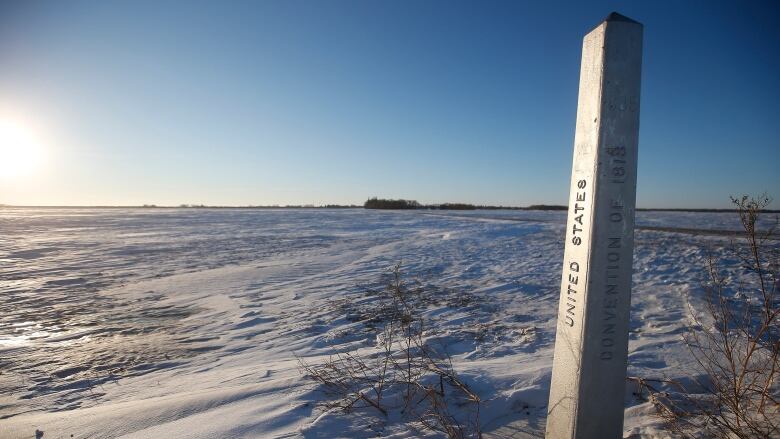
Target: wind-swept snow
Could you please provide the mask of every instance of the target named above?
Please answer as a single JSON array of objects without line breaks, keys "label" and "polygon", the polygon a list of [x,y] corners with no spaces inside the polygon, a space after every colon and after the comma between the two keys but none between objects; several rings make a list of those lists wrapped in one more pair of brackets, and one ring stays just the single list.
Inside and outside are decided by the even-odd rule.
[{"label": "wind-swept snow", "polygon": [[[0,210],[0,432],[0,438],[34,437],[36,428],[48,438],[117,437],[139,438],[288,437],[414,437],[420,434],[397,422],[383,421],[370,412],[348,415],[327,411],[319,403],[328,397],[299,373],[297,356],[313,363],[333,352],[374,346],[374,333],[350,313],[372,299],[367,290],[381,288],[382,273],[400,262],[408,280],[420,281],[432,297],[426,317],[434,331],[430,338],[445,347],[462,379],[486,401],[482,411],[483,431],[500,431],[512,422],[537,433],[543,429],[550,378],[563,246],[563,212],[471,212],[454,215],[354,210],[141,209],[62,209],[4,208]],[[638,230],[636,240],[628,375],[675,378],[690,376],[690,357],[679,339],[688,318],[685,294],[698,294],[707,252],[720,253],[728,238]],[[638,225],[724,229],[738,229],[735,214],[639,212]],[[626,393],[626,434],[653,434],[658,426],[649,405],[632,395],[631,386]]]}]

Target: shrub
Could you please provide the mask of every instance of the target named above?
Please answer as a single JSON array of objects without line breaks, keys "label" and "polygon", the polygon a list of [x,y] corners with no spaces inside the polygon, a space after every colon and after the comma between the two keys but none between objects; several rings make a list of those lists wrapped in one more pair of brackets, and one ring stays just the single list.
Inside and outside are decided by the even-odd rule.
[{"label": "shrub", "polygon": [[[777,224],[765,231],[757,230],[757,220],[770,201],[768,197],[752,198],[745,196],[731,199],[738,212],[744,233],[739,241],[732,242],[729,251],[739,262],[739,267],[728,269],[711,256],[707,265],[708,282],[704,286],[704,319],[698,319],[693,311],[693,321],[683,339],[704,378],[690,386],[675,381],[639,379],[640,388],[647,391],[658,412],[670,430],[684,437],[743,438],[766,438],[780,435],[780,384],[777,379],[780,372],[780,298],[778,294],[778,268],[780,260],[777,243],[773,243],[773,232]],[[669,390],[659,391],[652,382],[658,383]]]},{"label": "shrub", "polygon": [[299,358],[300,369],[311,379],[321,384],[334,397],[327,405],[348,412],[361,408],[375,410],[385,417],[396,411],[411,426],[442,432],[451,438],[481,437],[479,415],[481,399],[459,378],[446,354],[439,352],[426,342],[426,333],[429,329],[420,312],[426,302],[422,288],[410,288],[403,282],[398,264],[391,273],[391,279],[386,288],[378,293],[374,309],[366,314],[367,327],[373,328],[377,336],[377,346],[363,353],[356,351],[335,354],[321,364],[310,364]]}]

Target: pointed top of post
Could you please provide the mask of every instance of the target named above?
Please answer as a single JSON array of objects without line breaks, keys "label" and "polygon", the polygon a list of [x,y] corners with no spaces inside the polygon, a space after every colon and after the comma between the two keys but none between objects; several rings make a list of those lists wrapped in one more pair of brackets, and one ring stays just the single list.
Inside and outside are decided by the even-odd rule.
[{"label": "pointed top of post", "polygon": [[613,11],[603,20],[595,26],[590,30],[591,32],[599,27],[603,24],[611,22],[619,22],[632,24],[636,24],[640,26],[644,26],[642,24],[634,20],[623,15]]},{"label": "pointed top of post", "polygon": [[609,22],[625,22],[637,24],[642,24],[632,19],[613,11],[602,21]]}]

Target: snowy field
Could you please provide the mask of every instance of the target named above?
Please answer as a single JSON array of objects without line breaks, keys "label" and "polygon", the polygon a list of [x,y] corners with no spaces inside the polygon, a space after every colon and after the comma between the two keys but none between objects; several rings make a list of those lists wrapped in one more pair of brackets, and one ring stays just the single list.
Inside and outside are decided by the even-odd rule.
[{"label": "snowy field", "polygon": [[[510,424],[530,433],[543,431],[550,378],[562,258],[564,212],[490,211],[446,213],[327,210],[1,208],[0,219],[0,438],[31,438],[43,430],[44,439],[114,437],[139,438],[416,437],[420,434],[397,422],[376,422],[376,414],[327,411],[321,403],[329,397],[300,373],[296,356],[314,363],[337,351],[372,346],[377,339],[361,322],[346,317],[345,311],[370,299],[366,292],[380,287],[383,274],[399,261],[406,278],[419,282],[438,299],[425,312],[436,337],[446,348],[461,378],[483,399],[482,428],[487,433],[505,431]],[[636,237],[628,375],[675,378],[691,376],[691,359],[679,338],[689,320],[685,295],[699,296],[707,253],[721,253],[728,237],[638,230]],[[637,225],[738,230],[736,214],[638,212]],[[625,435],[652,436],[659,430],[650,405],[634,396],[630,385],[625,397]]]}]

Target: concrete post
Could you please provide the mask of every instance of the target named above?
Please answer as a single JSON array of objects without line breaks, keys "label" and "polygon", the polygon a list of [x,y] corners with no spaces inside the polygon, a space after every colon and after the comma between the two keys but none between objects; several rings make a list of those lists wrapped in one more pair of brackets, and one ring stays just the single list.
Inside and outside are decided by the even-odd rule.
[{"label": "concrete post", "polygon": [[585,37],[583,43],[573,165],[560,299],[546,435],[550,438],[622,438],[633,251],[642,41],[643,25],[613,12]]}]

